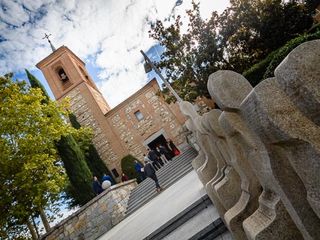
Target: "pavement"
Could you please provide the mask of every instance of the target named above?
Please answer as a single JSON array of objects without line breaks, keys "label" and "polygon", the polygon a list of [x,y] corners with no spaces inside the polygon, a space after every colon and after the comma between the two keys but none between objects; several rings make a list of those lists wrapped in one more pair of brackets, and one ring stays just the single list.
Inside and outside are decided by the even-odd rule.
[{"label": "pavement", "polygon": [[199,179],[195,171],[193,170],[167,189],[166,189],[148,203],[126,218],[121,222],[99,238],[99,240],[141,240],[149,235],[161,226],[174,217],[200,198],[206,194],[202,184]]}]

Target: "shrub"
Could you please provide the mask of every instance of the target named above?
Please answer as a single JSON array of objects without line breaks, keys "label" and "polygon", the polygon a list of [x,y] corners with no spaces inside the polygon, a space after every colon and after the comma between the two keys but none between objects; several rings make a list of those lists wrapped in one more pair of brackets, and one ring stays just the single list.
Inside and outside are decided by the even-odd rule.
[{"label": "shrub", "polygon": [[320,31],[317,32],[309,34],[300,35],[300,36],[289,41],[282,47],[270,53],[265,59],[258,63],[254,65],[243,73],[244,77],[246,77],[253,87],[254,86],[264,79],[274,76],[274,70],[293,49],[304,42],[313,40],[320,39]]},{"label": "shrub", "polygon": [[257,85],[263,78],[264,74],[266,71],[266,70],[273,58],[276,54],[278,50],[274,50],[276,51],[271,52],[265,59],[258,63],[254,65],[243,73],[244,77],[247,78],[250,83],[253,87]]},{"label": "shrub", "polygon": [[291,51],[299,45],[307,41],[315,40],[320,38],[320,31],[310,34],[306,35],[302,35],[289,41],[282,47],[279,50],[275,55],[269,65],[263,77],[263,79],[274,76],[274,71],[275,69]]},{"label": "shrub", "polygon": [[122,158],[121,162],[121,166],[123,173],[125,173],[129,178],[130,179],[135,179],[139,180],[139,176],[135,169],[134,164],[135,166],[135,160],[142,164],[138,159],[129,154],[129,155],[126,156]]}]

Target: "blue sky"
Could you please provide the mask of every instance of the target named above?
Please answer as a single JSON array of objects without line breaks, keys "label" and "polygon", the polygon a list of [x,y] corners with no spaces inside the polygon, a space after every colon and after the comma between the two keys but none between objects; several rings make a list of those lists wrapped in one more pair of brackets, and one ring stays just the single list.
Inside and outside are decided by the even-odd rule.
[{"label": "blue sky", "polygon": [[[157,19],[164,20],[174,15],[180,15],[185,22],[182,28],[187,26],[185,10],[191,8],[191,0],[183,0],[181,5],[176,6],[176,0],[97,0],[93,1],[81,0],[0,0],[0,75],[9,72],[14,72],[17,79],[26,79],[24,72],[25,68],[29,69],[44,85],[52,98],[54,98],[43,75],[34,65],[51,53],[49,45],[43,38],[45,32],[52,34],[51,39],[56,48],[65,45],[81,58],[86,64],[87,69],[108,102],[113,107],[118,104],[143,86],[153,77],[155,73],[145,74],[143,68],[143,59],[139,51],[143,49],[155,61],[157,55],[156,48],[161,54],[161,47],[147,35],[151,23]],[[229,4],[229,0],[200,0],[200,8],[202,17],[206,19],[213,10],[222,11]],[[166,24],[171,23],[167,19]]]}]

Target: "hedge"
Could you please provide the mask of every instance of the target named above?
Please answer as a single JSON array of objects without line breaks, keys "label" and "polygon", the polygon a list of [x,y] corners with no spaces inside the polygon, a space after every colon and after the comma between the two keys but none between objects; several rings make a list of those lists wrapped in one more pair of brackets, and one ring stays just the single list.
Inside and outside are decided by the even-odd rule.
[{"label": "hedge", "polygon": [[280,49],[277,53],[273,58],[266,70],[265,75],[264,73],[263,79],[274,76],[274,71],[276,68],[291,51],[302,43],[320,38],[320,31],[319,31],[312,34],[304,35],[302,35],[296,38],[291,40],[288,42],[282,47]]},{"label": "hedge", "polygon": [[249,81],[252,86],[256,86],[263,78],[264,74],[266,70],[273,58],[276,54],[278,50],[274,50],[276,51],[271,52],[265,59],[258,63],[254,65],[249,69],[243,73],[244,77]]},{"label": "hedge", "polygon": [[258,85],[257,84],[264,79],[274,76],[274,70],[293,49],[304,42],[313,40],[320,39],[320,31],[310,34],[304,34],[287,42],[284,46],[270,53],[265,59],[258,63],[254,65],[249,69],[242,73],[248,80],[252,86]]}]

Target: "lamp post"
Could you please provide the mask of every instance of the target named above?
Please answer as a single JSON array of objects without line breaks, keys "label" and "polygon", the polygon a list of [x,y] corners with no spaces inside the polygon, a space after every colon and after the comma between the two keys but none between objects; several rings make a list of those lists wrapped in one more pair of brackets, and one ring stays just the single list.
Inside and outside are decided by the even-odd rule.
[{"label": "lamp post", "polygon": [[179,103],[183,101],[173,88],[171,86],[169,82],[164,78],[159,70],[148,57],[141,49],[140,51],[143,56],[144,56],[145,62],[146,62],[144,66],[145,68],[146,73],[150,72],[153,69],[158,75],[162,80],[171,93],[172,93]]}]

